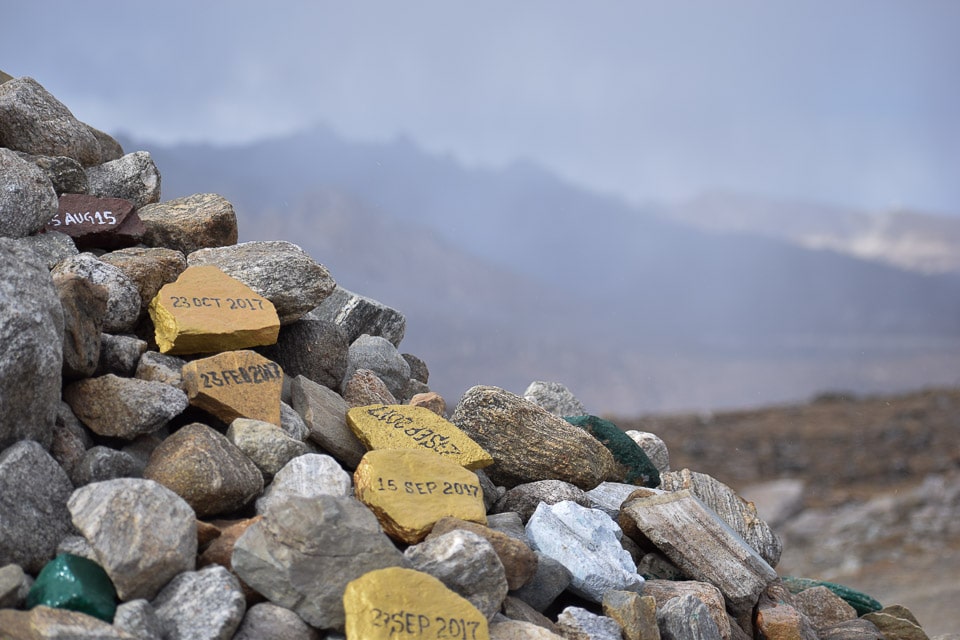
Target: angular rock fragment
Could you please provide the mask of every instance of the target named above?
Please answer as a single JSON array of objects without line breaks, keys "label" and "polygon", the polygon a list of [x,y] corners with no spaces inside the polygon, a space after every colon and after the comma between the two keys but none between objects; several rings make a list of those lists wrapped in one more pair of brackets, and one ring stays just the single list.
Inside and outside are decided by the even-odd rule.
[{"label": "angular rock fragment", "polygon": [[144,241],[148,246],[172,249],[187,255],[199,249],[235,245],[238,239],[237,218],[232,204],[220,195],[207,193],[193,195],[147,205],[137,211],[145,227]]},{"label": "angular rock fragment", "polygon": [[355,370],[343,385],[342,396],[351,407],[359,407],[369,405],[394,405],[399,404],[397,400],[390,392],[386,385],[373,371],[361,368]]},{"label": "angular rock fragment", "polygon": [[321,640],[322,636],[319,631],[310,627],[298,616],[288,609],[268,602],[261,602],[248,609],[240,626],[234,636],[233,640]]},{"label": "angular rock fragment", "polygon": [[303,376],[299,376],[291,383],[292,401],[293,407],[303,419],[310,431],[310,439],[339,460],[348,468],[355,469],[367,449],[347,424],[346,415],[349,407],[342,397],[334,391]]},{"label": "angular rock fragment", "polygon": [[140,358],[147,350],[148,346],[147,342],[133,336],[123,335],[116,335],[104,333],[101,337],[100,357],[97,366],[96,375],[104,375],[109,373],[130,378],[134,374]]},{"label": "angular rock fragment", "polygon": [[174,282],[187,267],[185,255],[181,252],[164,248],[130,247],[113,251],[100,256],[100,260],[118,268],[133,282],[139,292],[141,304],[141,313],[147,312],[150,303],[164,285]]},{"label": "angular rock fragment", "polygon": [[64,399],[83,424],[99,435],[131,440],[140,435],[153,432],[165,425],[169,420],[183,412],[188,405],[187,396],[182,391],[166,384],[107,374],[99,377],[80,380],[65,386]]},{"label": "angular rock fragment", "polygon": [[365,454],[354,474],[355,492],[359,500],[368,506],[377,517],[387,534],[394,538],[410,544],[420,542],[428,534],[435,523],[442,518],[450,516],[486,525],[486,517],[480,484],[476,476],[455,462],[448,461],[429,451],[405,450],[374,450]]},{"label": "angular rock fragment", "polygon": [[301,375],[317,383],[332,389],[339,389],[346,375],[349,343],[344,332],[339,326],[327,321],[315,319],[308,315],[299,320],[281,327],[276,344],[260,348],[259,352],[266,357],[278,363],[289,377],[294,378]]},{"label": "angular rock fragment", "polygon": [[226,434],[227,439],[237,446],[257,467],[264,476],[265,481],[271,480],[277,472],[292,459],[308,452],[307,446],[302,442],[289,437],[283,430],[268,422],[244,418],[237,418],[230,425]]},{"label": "angular rock fragment", "polygon": [[244,283],[275,306],[281,323],[286,324],[294,322],[321,303],[334,289],[335,283],[326,268],[312,259],[299,246],[283,241],[254,241],[224,247],[199,249],[187,256],[189,266],[212,265]]},{"label": "angular rock fragment", "polygon": [[162,640],[169,636],[166,625],[158,618],[156,612],[146,599],[137,599],[118,605],[113,621],[114,627],[127,633],[140,640]]},{"label": "angular rock fragment", "polygon": [[97,560],[110,577],[121,600],[153,597],[161,587],[177,574],[194,569],[197,547],[196,515],[188,504],[170,490],[151,480],[126,478],[91,484],[76,490],[69,499],[68,506],[74,523],[96,552]]},{"label": "angular rock fragment", "polygon": [[355,372],[360,369],[366,369],[371,371],[382,380],[391,394],[397,398],[401,399],[410,379],[410,366],[393,344],[386,339],[378,336],[362,335],[351,343],[348,352],[348,365],[344,381],[350,380]]},{"label": "angular rock fragment", "polygon": [[151,602],[158,618],[170,632],[170,636],[176,638],[208,638],[218,640],[231,640],[246,611],[246,603],[237,578],[222,566],[214,565],[197,571],[188,571],[175,576],[157,595]]},{"label": "angular rock fragment", "polygon": [[128,453],[107,447],[101,446],[94,446],[86,451],[74,469],[70,477],[75,486],[79,487],[95,482],[99,482],[124,477],[138,477],[142,471],[142,467],[136,459]]},{"label": "angular rock fragment", "polygon": [[740,498],[731,488],[708,475],[685,469],[663,475],[661,488],[668,491],[688,489],[700,500],[715,512],[739,535],[773,568],[778,564],[782,550],[782,541],[759,516],[754,505]]},{"label": "angular rock fragment", "polygon": [[640,591],[645,580],[636,573],[636,568],[629,554],[620,545],[619,540],[622,534],[618,526],[603,512],[582,507],[572,502],[561,502],[554,505],[541,504],[527,522],[526,529],[532,548],[555,559],[566,567],[572,575],[569,590],[592,602],[601,603],[604,593],[612,589],[619,590]]},{"label": "angular rock fragment", "polygon": [[694,596],[688,594],[668,601],[656,612],[661,636],[664,640],[721,640],[721,635],[706,606]]},{"label": "angular rock fragment", "polygon": [[0,451],[18,440],[31,439],[49,447],[60,395],[64,330],[63,309],[49,273],[36,254],[12,240],[0,237],[0,269],[5,275],[0,281],[0,360],[0,396],[3,400],[3,408],[0,412]]},{"label": "angular rock fragment", "polygon": [[250,526],[235,544],[232,559],[234,570],[241,579],[273,602],[292,610],[311,626],[328,629],[342,628],[344,624],[344,589],[350,581],[375,570],[404,564],[403,556],[381,530],[374,515],[355,498],[322,495],[309,498],[293,496],[285,500],[272,501],[260,521]]},{"label": "angular rock fragment", "polygon": [[731,624],[727,614],[725,600],[718,588],[709,583],[689,580],[677,580],[649,579],[644,582],[643,595],[653,597],[659,605],[681,596],[692,596],[705,605],[716,625],[721,637],[725,640],[732,638]]},{"label": "angular rock fragment", "polygon": [[373,405],[353,408],[346,412],[347,423],[361,442],[370,450],[389,449],[407,449],[432,452],[445,459],[472,470],[483,468],[493,463],[493,458],[475,442],[449,421],[427,409],[406,405]]},{"label": "angular rock fragment", "polygon": [[21,608],[32,585],[32,578],[17,564],[8,564],[0,567],[0,609],[6,609]]},{"label": "angular rock fragment", "polygon": [[630,640],[659,640],[659,629],[657,624],[656,607],[656,599],[649,595],[641,595],[635,592],[612,590],[604,594],[602,604],[603,614],[616,621],[622,630],[623,638]]},{"label": "angular rock fragment", "polygon": [[465,393],[450,420],[493,457],[496,462],[485,470],[495,483],[509,487],[526,482],[558,478],[588,491],[604,480],[619,480],[619,467],[608,450],[592,436],[536,405],[502,389],[486,386],[475,386]]},{"label": "angular rock fragment", "polygon": [[582,404],[566,386],[558,382],[534,381],[528,386],[523,395],[524,399],[534,403],[551,413],[559,417],[574,416],[580,416],[587,413]]},{"label": "angular rock fragment", "polygon": [[250,350],[226,351],[207,358],[192,361],[183,366],[182,375],[185,389],[192,405],[203,409],[228,424],[239,418],[245,418],[263,421],[280,426],[280,406],[283,381],[283,372],[278,365]]},{"label": "angular rock fragment", "polygon": [[793,596],[793,604],[800,612],[804,614],[817,629],[831,626],[858,618],[856,610],[842,599],[824,586],[818,586],[803,591]]},{"label": "angular rock fragment", "polygon": [[75,194],[85,194],[89,190],[86,175],[81,164],[72,158],[61,156],[36,155],[19,152],[20,157],[34,164],[43,171],[52,184],[58,196],[66,193]]},{"label": "angular rock fragment", "polygon": [[591,640],[622,640],[622,633],[621,628],[617,622],[609,617],[597,615],[579,607],[567,607],[557,617],[557,629],[565,637],[585,637]]},{"label": "angular rock fragment", "polygon": [[144,477],[158,482],[184,499],[194,510],[198,517],[234,512],[253,502],[263,489],[263,476],[250,459],[224,436],[207,426],[199,423],[193,423],[183,427],[165,440],[154,450],[144,471]]},{"label": "angular rock fragment", "polygon": [[526,522],[541,503],[551,505],[566,501],[574,502],[584,507],[592,507],[590,500],[582,490],[572,484],[559,480],[542,480],[517,485],[507,491],[497,501],[492,509],[492,513],[506,513],[513,512],[519,514],[521,521]]},{"label": "angular rock fragment", "polygon": [[39,444],[30,440],[22,440],[0,452],[0,567],[13,562],[35,575],[54,556],[59,541],[70,532],[70,518],[66,505],[73,488],[65,472]]},{"label": "angular rock fragment", "polygon": [[0,610],[0,626],[5,636],[17,640],[23,638],[29,640],[45,640],[49,638],[79,640],[93,639],[100,640],[142,640],[97,618],[80,612],[43,606],[38,606],[28,611],[21,611],[10,609]]},{"label": "angular rock fragment", "polygon": [[0,143],[0,236],[11,238],[22,238],[42,229],[56,213],[56,193],[44,173],[33,164],[22,159]]},{"label": "angular rock fragment", "polygon": [[624,433],[642,448],[650,460],[661,474],[666,473],[670,471],[669,453],[665,443],[660,437],[652,433],[633,430],[629,430]]},{"label": "angular rock fragment", "polygon": [[100,357],[101,343],[101,334],[108,296],[106,288],[76,276],[65,276],[54,281],[62,305],[64,318],[63,357],[63,376],[69,378],[89,377],[95,373]]},{"label": "angular rock fragment", "polygon": [[319,454],[307,454],[292,459],[277,473],[261,497],[257,500],[256,507],[257,512],[262,514],[271,509],[270,504],[287,501],[293,497],[312,498],[322,495],[330,495],[338,497],[353,497],[352,479],[341,467],[335,459],[327,455]]},{"label": "angular rock fragment", "polygon": [[62,233],[56,232],[48,232],[18,239],[17,244],[32,251],[39,260],[46,266],[47,270],[51,270],[61,261],[79,253],[72,239]]},{"label": "angular rock fragment", "polygon": [[425,573],[409,569],[395,567],[370,572],[348,584],[343,595],[344,606],[346,613],[346,633],[348,637],[369,640],[389,640],[402,634],[408,637],[465,637],[471,640],[489,640],[487,618],[468,601],[443,585],[441,581]]},{"label": "angular rock fragment", "polygon": [[271,344],[276,341],[279,330],[279,319],[271,302],[242,283],[213,266],[188,267],[174,282],[163,286],[148,307],[156,330],[156,340],[161,352],[173,354],[211,353]]},{"label": "angular rock fragment", "polygon": [[140,311],[140,298],[136,287],[130,279],[119,269],[98,259],[91,253],[83,253],[62,260],[52,271],[54,279],[74,276],[88,279],[92,284],[104,286],[107,292],[107,306],[103,321],[103,330],[110,333],[122,333],[132,330],[136,325]]},{"label": "angular rock fragment", "polygon": [[778,577],[775,571],[714,512],[705,505],[687,489],[670,493],[632,499],[624,503],[619,521],[624,532],[644,548],[655,546],[689,577],[711,583],[720,589],[727,601],[729,608],[738,616],[748,615],[769,583]]},{"label": "angular rock fragment", "polygon": [[515,590],[520,588],[531,580],[537,571],[538,560],[535,552],[525,543],[506,534],[486,526],[456,518],[448,517],[437,521],[426,538],[430,540],[438,536],[457,530],[465,530],[485,538],[492,546],[504,567],[506,578],[509,589]]},{"label": "angular rock fragment", "polygon": [[363,334],[382,337],[398,347],[405,333],[405,318],[403,314],[375,300],[357,294],[337,286],[323,302],[310,312],[310,316],[331,322],[342,328],[347,337],[348,343],[352,343]]},{"label": "angular rock fragment", "polygon": [[89,167],[86,171],[88,182],[88,193],[95,196],[126,199],[132,201],[137,209],[160,200],[161,176],[149,152],[137,151],[95,166]]},{"label": "angular rock fragment", "polygon": [[447,587],[468,600],[490,621],[499,610],[508,591],[505,569],[496,551],[489,541],[477,534],[464,530],[454,530],[431,538],[409,548],[403,553],[413,569],[427,573],[439,579]]}]

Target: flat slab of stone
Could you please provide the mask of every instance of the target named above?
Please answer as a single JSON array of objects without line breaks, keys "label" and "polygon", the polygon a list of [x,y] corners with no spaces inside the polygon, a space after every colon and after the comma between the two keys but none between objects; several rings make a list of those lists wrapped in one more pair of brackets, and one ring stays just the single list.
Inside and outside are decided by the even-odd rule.
[{"label": "flat slab of stone", "polygon": [[490,640],[487,619],[469,601],[450,590],[439,580],[425,573],[409,569],[393,567],[370,572],[348,584],[343,596],[346,615],[346,637],[368,640],[392,640],[396,638],[420,638],[426,640],[456,639],[467,640]]},{"label": "flat slab of stone", "polygon": [[679,491],[627,500],[621,509],[620,524],[626,534],[643,546],[653,544],[689,577],[712,584],[718,588],[727,600],[729,608],[738,615],[751,611],[767,585],[778,577],[774,569],[712,510],[687,489]]},{"label": "flat slab of stone", "polygon": [[195,360],[184,365],[182,371],[184,386],[191,405],[201,408],[229,424],[237,418],[255,419],[280,426],[280,406],[283,381],[283,372],[277,364],[250,350],[240,350],[221,353],[211,357]]},{"label": "flat slab of stone", "polygon": [[373,450],[364,455],[354,474],[355,491],[357,498],[371,509],[387,534],[394,538],[410,544],[422,541],[439,519],[446,517],[453,517],[486,525],[486,512],[483,501],[483,492],[476,474],[429,451],[417,450]]},{"label": "flat slab of stone", "polygon": [[426,408],[407,405],[369,405],[350,409],[346,415],[347,423],[355,434],[368,449],[410,449],[431,451],[468,469],[474,470],[491,465],[494,459],[466,434],[449,421]]},{"label": "flat slab of stone", "polygon": [[280,325],[276,310],[271,302],[238,280],[228,275],[215,266],[187,267],[175,282],[163,286],[150,304],[149,312],[155,326],[156,340],[161,353],[181,354],[212,353],[275,344]]},{"label": "flat slab of stone", "polygon": [[71,236],[79,249],[102,248],[121,248],[136,245],[142,238],[145,231],[145,227],[137,214],[131,201],[120,198],[103,198],[81,194],[64,194],[59,197],[58,213],[46,224],[45,231],[59,231]]},{"label": "flat slab of stone", "polygon": [[17,639],[75,638],[79,640],[91,639],[104,640],[136,640],[134,636],[108,623],[83,613],[65,609],[38,606],[28,611],[8,609],[0,610],[0,628],[3,632],[3,637]]}]

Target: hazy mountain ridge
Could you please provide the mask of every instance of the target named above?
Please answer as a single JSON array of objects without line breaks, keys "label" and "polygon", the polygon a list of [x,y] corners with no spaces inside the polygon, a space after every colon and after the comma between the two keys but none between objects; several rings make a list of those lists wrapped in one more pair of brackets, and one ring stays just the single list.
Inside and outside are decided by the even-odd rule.
[{"label": "hazy mountain ridge", "polygon": [[465,168],[450,158],[428,155],[406,139],[387,144],[351,143],[321,128],[299,135],[236,148],[127,146],[150,149],[163,175],[164,199],[210,190],[228,197],[239,212],[241,239],[286,239],[297,243],[330,268],[341,285],[396,307],[408,316],[408,336],[402,346],[430,363],[438,390],[453,398],[471,384],[494,384],[519,392],[534,378],[566,382],[595,411],[639,412],[648,410],[732,406],[795,399],[836,386],[859,391],[886,391],[955,381],[951,357],[960,341],[960,279],[950,275],[926,276],[825,250],[813,251],[762,234],[707,231],[569,184],[527,162],[497,170]]},{"label": "hazy mountain ridge", "polygon": [[757,196],[716,191],[704,194],[681,204],[661,208],[660,212],[667,220],[679,221],[699,229],[725,233],[745,233],[779,239],[803,248],[828,250],[925,274],[960,273],[960,218],[900,209],[877,213],[870,213],[809,202],[790,202]]}]

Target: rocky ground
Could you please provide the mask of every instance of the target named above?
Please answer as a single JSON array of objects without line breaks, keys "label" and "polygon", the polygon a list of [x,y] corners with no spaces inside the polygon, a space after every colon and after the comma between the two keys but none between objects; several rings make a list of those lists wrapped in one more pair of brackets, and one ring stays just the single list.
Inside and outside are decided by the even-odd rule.
[{"label": "rocky ground", "polygon": [[778,569],[782,573],[836,581],[870,593],[884,604],[901,603],[912,609],[930,636],[960,631],[960,613],[954,605],[960,598],[960,475],[960,389],[934,389],[899,396],[855,397],[838,394],[821,396],[806,404],[707,414],[659,416],[615,420],[621,428],[657,432],[669,446],[672,469],[691,468],[713,475],[756,502],[763,516],[766,497],[765,482],[788,479],[800,482],[788,484],[794,504],[775,525],[784,540],[784,554]]}]

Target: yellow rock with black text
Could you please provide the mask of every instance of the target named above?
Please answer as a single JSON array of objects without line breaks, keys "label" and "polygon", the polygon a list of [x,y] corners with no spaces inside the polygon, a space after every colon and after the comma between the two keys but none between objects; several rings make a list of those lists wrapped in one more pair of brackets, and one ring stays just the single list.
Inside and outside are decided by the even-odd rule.
[{"label": "yellow rock with black text", "polygon": [[489,630],[486,618],[473,604],[448,588],[438,579],[428,574],[410,569],[392,567],[369,572],[347,584],[343,597],[346,620],[345,627],[347,640],[385,640],[408,639],[436,640],[449,639],[472,640],[489,640]]},{"label": "yellow rock with black text", "polygon": [[424,450],[372,450],[364,455],[354,473],[355,496],[370,508],[387,534],[410,545],[422,541],[440,518],[451,517],[486,525],[486,512],[483,501],[483,492],[476,474],[451,461]]},{"label": "yellow rock with black text", "polygon": [[183,271],[175,282],[163,286],[151,302],[148,309],[155,328],[155,338],[161,353],[177,354],[212,353],[276,344],[280,323],[274,304],[242,283],[214,266],[193,266]]},{"label": "yellow rock with black text", "polygon": [[201,408],[228,424],[238,418],[247,418],[280,425],[280,406],[283,381],[283,372],[279,365],[250,350],[226,352],[190,362],[182,367],[182,375],[185,389],[191,405]]},{"label": "yellow rock with black text", "polygon": [[347,423],[358,438],[369,449],[408,449],[429,451],[471,470],[482,468],[493,464],[493,458],[485,450],[451,422],[424,407],[405,405],[368,405],[351,409],[347,413]]}]

